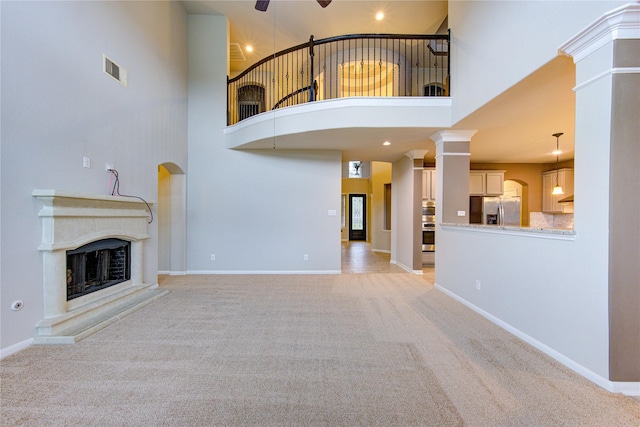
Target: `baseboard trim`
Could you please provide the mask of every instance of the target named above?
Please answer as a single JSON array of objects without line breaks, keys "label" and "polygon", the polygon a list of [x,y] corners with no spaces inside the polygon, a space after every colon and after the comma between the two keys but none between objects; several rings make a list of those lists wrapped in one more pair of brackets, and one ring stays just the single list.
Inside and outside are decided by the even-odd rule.
[{"label": "baseboard trim", "polygon": [[179,271],[161,270],[163,271],[158,271],[157,275],[163,275],[178,276],[187,275],[187,272],[185,271]]},{"label": "baseboard trim", "polygon": [[390,263],[393,264],[394,264],[406,271],[412,274],[419,275],[423,275],[423,270],[416,270],[412,269],[405,265],[394,260],[391,260]]},{"label": "baseboard trim", "polygon": [[28,339],[15,344],[3,349],[0,349],[0,360],[6,357],[21,351],[31,346],[33,342],[33,338]]},{"label": "baseboard trim", "polygon": [[536,348],[580,375],[608,391],[615,393],[621,393],[630,396],[640,396],[640,382],[612,382],[578,363],[559,352],[530,336],[470,302],[436,283],[434,287],[459,302],[476,312],[498,326]]},{"label": "baseboard trim", "polygon": [[604,387],[608,390],[614,393],[620,393],[629,396],[640,397],[640,382],[617,382],[607,381],[611,385],[611,389]]},{"label": "baseboard trim", "polygon": [[323,274],[321,275],[334,274],[342,274],[341,270],[316,270],[318,271],[310,270],[278,270],[274,271],[270,270],[265,271],[259,270],[252,270],[248,271],[242,270],[191,270],[187,271],[187,275],[226,275],[224,274],[233,275],[295,275],[297,274],[302,275]]},{"label": "baseboard trim", "polygon": [[392,252],[390,250],[382,249],[377,249],[373,248],[372,251],[373,252],[389,254]]}]

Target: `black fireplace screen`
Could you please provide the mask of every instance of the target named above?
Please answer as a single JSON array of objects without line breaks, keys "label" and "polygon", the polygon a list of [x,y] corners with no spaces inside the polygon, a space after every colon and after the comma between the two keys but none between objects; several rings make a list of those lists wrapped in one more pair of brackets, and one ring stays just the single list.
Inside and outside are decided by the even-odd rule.
[{"label": "black fireplace screen", "polygon": [[130,279],[130,242],[119,239],[111,238],[90,243],[74,250],[67,251],[67,301],[120,283]]}]

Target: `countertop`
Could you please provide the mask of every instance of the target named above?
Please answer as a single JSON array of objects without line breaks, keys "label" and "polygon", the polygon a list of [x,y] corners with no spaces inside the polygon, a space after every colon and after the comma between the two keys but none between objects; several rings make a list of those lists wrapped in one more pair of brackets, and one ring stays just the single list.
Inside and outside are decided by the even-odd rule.
[{"label": "countertop", "polygon": [[572,229],[534,228],[528,227],[504,226],[477,224],[444,223],[443,223],[439,224],[444,228],[457,229],[465,229],[470,231],[487,232],[495,232],[505,234],[529,235],[532,237],[545,237],[552,238],[573,239],[576,235],[576,231]]}]

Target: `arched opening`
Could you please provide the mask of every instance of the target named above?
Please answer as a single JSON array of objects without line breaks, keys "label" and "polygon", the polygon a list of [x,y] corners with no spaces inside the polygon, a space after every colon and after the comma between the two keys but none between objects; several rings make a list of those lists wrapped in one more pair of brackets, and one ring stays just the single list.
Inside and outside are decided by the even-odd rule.
[{"label": "arched opening", "polygon": [[443,84],[439,83],[432,83],[425,85],[423,88],[423,96],[447,96],[446,89],[446,88]]},{"label": "arched opening", "polygon": [[256,84],[249,84],[239,88],[237,96],[238,100],[238,120],[241,121],[247,118],[265,111],[265,90],[263,86]]},{"label": "arched opening", "polygon": [[158,166],[158,266],[159,274],[181,275],[186,274],[186,176],[180,167],[173,163],[163,163]]},{"label": "arched opening", "polygon": [[523,181],[515,179],[504,180],[504,196],[519,196],[521,199],[520,222],[522,227],[528,227],[530,223],[529,220],[529,206],[528,202],[529,198],[529,187],[527,183]]}]

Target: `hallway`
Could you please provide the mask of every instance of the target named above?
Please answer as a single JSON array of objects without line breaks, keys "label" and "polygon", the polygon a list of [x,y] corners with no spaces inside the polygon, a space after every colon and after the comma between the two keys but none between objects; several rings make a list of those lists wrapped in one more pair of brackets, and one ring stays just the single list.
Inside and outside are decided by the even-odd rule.
[{"label": "hallway", "polygon": [[[342,241],[341,262],[341,268],[342,274],[375,273],[404,273],[411,274],[395,264],[390,263],[390,254],[386,253],[373,251],[371,243],[363,241]],[[422,269],[424,277],[433,285],[435,269],[434,267],[426,267]]]}]

